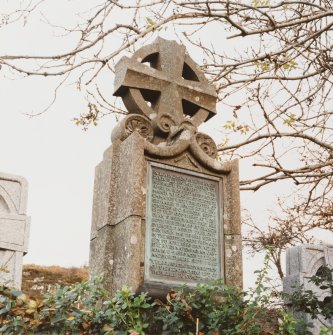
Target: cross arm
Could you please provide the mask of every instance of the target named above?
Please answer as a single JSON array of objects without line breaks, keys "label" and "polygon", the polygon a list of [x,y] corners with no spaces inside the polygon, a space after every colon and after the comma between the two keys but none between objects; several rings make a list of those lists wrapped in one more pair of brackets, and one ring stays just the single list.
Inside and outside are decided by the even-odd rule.
[{"label": "cross arm", "polygon": [[197,82],[195,81],[183,80],[178,83],[178,90],[183,99],[188,101],[194,104],[215,114],[216,112],[216,103],[217,95],[214,89],[210,86],[205,83]]},{"label": "cross arm", "polygon": [[165,78],[161,72],[142,63],[133,60],[126,57],[123,57],[117,64],[115,69],[116,73],[114,85],[114,96],[121,96],[124,90],[129,87],[132,88],[152,90],[156,91],[160,91],[166,86],[167,82],[167,78]]}]

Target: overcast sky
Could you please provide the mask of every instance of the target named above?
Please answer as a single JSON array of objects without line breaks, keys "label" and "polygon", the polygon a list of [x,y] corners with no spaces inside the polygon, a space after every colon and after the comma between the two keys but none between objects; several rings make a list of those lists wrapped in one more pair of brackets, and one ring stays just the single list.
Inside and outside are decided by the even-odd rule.
[{"label": "overcast sky", "polygon": [[[0,84],[0,171],[24,176],[29,182],[28,213],[32,218],[28,253],[23,262],[49,265],[53,264],[67,266],[88,264],[89,241],[92,201],[94,168],[102,157],[103,152],[110,144],[110,135],[114,122],[113,118],[106,119],[97,127],[85,132],[76,126],[71,120],[85,110],[85,102],[76,90],[74,85],[66,85],[59,93],[59,98],[54,106],[46,113],[38,117],[30,118],[24,115],[41,111],[49,104],[53,97],[54,87],[57,81],[53,78],[34,78],[15,80],[1,76]],[[25,26],[21,23],[0,27],[0,42],[1,54],[51,52],[60,45],[60,39],[52,38],[52,30],[45,24],[36,19],[38,13],[34,16],[29,17]],[[70,19],[70,13],[62,13],[63,8],[60,4],[68,5],[68,1],[59,1],[54,8],[48,8],[54,16],[62,16],[65,22]],[[0,1],[2,11],[10,2]],[[112,81],[110,81],[110,93],[112,89]],[[61,45],[62,50],[67,45]]]},{"label": "overcast sky", "polygon": [[[103,152],[110,144],[110,134],[116,120],[112,117],[104,118],[98,126],[85,132],[75,125],[71,120],[85,110],[85,102],[76,89],[75,85],[67,85],[60,91],[58,101],[43,115],[30,118],[24,114],[42,111],[52,99],[53,89],[56,83],[53,78],[34,78],[15,80],[1,76],[0,84],[0,171],[6,173],[20,175],[26,178],[29,184],[28,213],[32,218],[29,247],[29,251],[23,262],[48,265],[81,266],[88,262],[93,189],[94,169],[102,158]],[[66,47],[61,40],[52,38],[52,30],[32,15],[24,27],[22,23],[0,28],[0,54],[35,53],[48,50],[50,54],[60,46],[63,51]],[[256,218],[264,224],[267,220],[268,215],[264,210],[273,207],[272,188],[255,193],[242,193],[242,206],[250,207]],[[74,6],[75,2],[61,0],[50,2],[54,8],[47,8],[56,17],[62,17],[65,23],[73,18],[68,7],[65,11],[63,6]],[[218,142],[221,135],[221,123],[218,116],[202,129],[211,135]],[[249,258],[245,259],[245,273],[252,273],[258,265]],[[105,84],[110,86],[110,96],[113,91],[113,78]],[[8,6],[9,1],[0,0],[0,2]]]}]

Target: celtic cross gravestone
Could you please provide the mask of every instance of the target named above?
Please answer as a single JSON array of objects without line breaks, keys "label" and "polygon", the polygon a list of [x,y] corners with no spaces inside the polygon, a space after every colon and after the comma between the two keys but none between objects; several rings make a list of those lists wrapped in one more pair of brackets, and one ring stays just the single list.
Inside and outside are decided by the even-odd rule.
[{"label": "celtic cross gravestone", "polygon": [[239,197],[238,164],[237,160],[221,163],[217,158],[217,148],[211,137],[198,131],[198,126],[215,115],[216,93],[199,68],[186,52],[185,48],[175,42],[159,38],[152,44],[141,48],[130,58],[123,57],[116,66],[115,95],[121,97],[128,110],[128,115],[116,126],[111,135],[112,145],[105,151],[103,161],[96,167],[90,253],[90,269],[91,277],[103,272],[105,287],[111,292],[127,284],[137,291],[147,290],[153,295],[162,295],[172,286],[185,283],[191,285],[218,279],[240,288],[242,284],[242,264]]},{"label": "celtic cross gravestone", "polygon": [[22,274],[22,261],[23,255],[27,253],[29,233],[30,223],[30,218],[26,216],[27,194],[27,183],[25,179],[21,177],[7,174],[0,173],[0,283],[18,288],[21,288]]}]

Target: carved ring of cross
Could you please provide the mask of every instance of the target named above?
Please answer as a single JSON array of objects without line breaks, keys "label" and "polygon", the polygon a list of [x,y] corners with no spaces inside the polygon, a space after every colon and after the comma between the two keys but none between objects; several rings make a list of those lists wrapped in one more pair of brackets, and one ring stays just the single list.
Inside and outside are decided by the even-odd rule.
[{"label": "carved ring of cross", "polygon": [[208,82],[203,73],[186,52],[185,47],[175,42],[158,38],[153,44],[143,47],[136,52],[131,58],[124,57],[116,64],[115,89],[114,96],[121,96],[129,113],[142,114],[153,120],[164,115],[168,115],[174,122],[178,127],[185,119],[190,120],[192,124],[196,127],[216,114],[216,93],[214,87]]}]

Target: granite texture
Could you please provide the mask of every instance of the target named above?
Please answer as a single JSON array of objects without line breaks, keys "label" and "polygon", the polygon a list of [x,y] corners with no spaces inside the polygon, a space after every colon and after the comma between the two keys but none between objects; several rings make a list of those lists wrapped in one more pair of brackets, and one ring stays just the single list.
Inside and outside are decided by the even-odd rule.
[{"label": "granite texture", "polygon": [[133,216],[124,220],[124,221],[113,227],[113,258],[110,259],[110,264],[113,272],[112,291],[123,288],[121,287],[125,284],[130,287],[135,291],[138,290],[143,281],[144,253],[143,255],[144,241],[142,231],[144,223],[140,217]]},{"label": "granite texture", "polygon": [[[322,267],[326,266],[333,269],[333,245],[301,245],[288,249],[286,256],[286,275],[283,281],[283,289],[285,293],[290,294],[300,285],[304,285],[304,289],[313,291],[319,299],[321,301],[331,296],[331,292],[319,288],[313,283],[309,281],[309,277],[316,275],[318,270]],[[326,320],[322,317],[320,317],[316,320],[312,320],[308,314],[296,313],[295,316],[303,318],[308,322],[313,322],[314,328],[310,331],[315,335],[320,334],[320,327],[326,326],[327,327],[333,326],[333,320]],[[327,334],[333,335],[333,331]]]},{"label": "granite texture", "polygon": [[89,273],[91,279],[98,275],[99,276],[103,276],[103,284],[106,290],[110,291],[111,293],[113,274],[113,269],[110,263],[110,260],[113,259],[113,234],[112,226],[106,225],[96,232],[96,236],[91,240],[90,245]]},{"label": "granite texture", "polygon": [[[209,85],[207,80],[196,64],[187,54],[184,46],[178,44],[174,41],[170,41],[159,38],[153,44],[145,46],[136,52],[131,58],[123,57],[116,66],[115,95],[122,97],[125,104],[130,113],[143,114],[155,122],[156,127],[162,132],[165,131],[165,122],[167,121],[168,125],[179,126],[184,120],[185,115],[190,116],[192,122],[195,126],[199,126],[203,122],[216,114],[216,99],[217,95],[213,86]],[[150,101],[151,105],[147,105],[145,100]]]},{"label": "granite texture", "polygon": [[[131,254],[130,250],[135,250],[139,243],[143,241],[141,237],[141,223],[145,215],[145,199],[146,185],[142,182],[145,178],[145,168],[143,150],[143,138],[135,131],[126,141],[115,145],[117,150],[108,149],[103,161],[97,167],[95,177],[93,215],[91,237],[89,268],[91,277],[103,274],[105,287],[111,292],[125,284],[130,285],[137,290],[137,286],[131,278],[138,278],[133,272],[136,268],[134,263],[127,268],[126,264],[131,264],[133,258],[136,262],[135,252]],[[109,173],[104,173],[105,178],[101,178],[100,168],[105,169],[110,168]],[[138,219],[140,223],[140,228],[138,232],[133,232],[138,226]],[[103,208],[102,212],[94,209],[96,208]],[[98,190],[104,187],[103,194]],[[98,204],[99,200],[103,203],[102,207]],[[126,235],[131,232],[128,241]],[[99,222],[104,217],[103,225]],[[127,255],[132,258],[127,261]],[[110,158],[109,153],[113,153]],[[125,250],[129,250],[126,255]]]},{"label": "granite texture", "polygon": [[230,173],[223,179],[225,180],[224,187],[224,196],[225,194],[224,203],[224,234],[229,235],[241,235],[241,229],[240,206],[240,202],[239,179],[239,167],[238,160],[234,160],[226,163],[227,167],[225,167],[230,169]]},{"label": "granite texture", "polygon": [[224,235],[224,281],[227,285],[236,287],[239,289],[243,289],[243,278],[242,273],[243,275],[242,260],[242,239],[241,235]]},{"label": "granite texture", "polygon": [[143,206],[143,199],[145,195],[143,188],[146,185],[143,183],[145,170],[146,168],[144,154],[144,139],[136,132],[121,144],[118,166],[118,170],[114,178],[114,179],[117,184],[117,193],[114,200],[117,204],[113,224],[117,224],[129,217],[134,216],[143,216],[145,208]]},{"label": "granite texture", "polygon": [[143,222],[141,218],[133,216],[126,219],[117,225],[105,226],[99,230],[96,238],[91,241],[90,252],[90,263],[89,270],[91,276],[102,275],[105,289],[111,293],[125,285],[132,287],[133,291],[138,289],[143,280],[143,246],[142,230]]},{"label": "granite texture", "polygon": [[26,216],[28,186],[27,182],[24,178],[17,176],[0,173],[0,282],[10,286],[21,288],[22,272],[22,257],[28,250],[28,244],[30,225],[30,217]]},{"label": "granite texture", "polygon": [[92,218],[93,216],[91,231],[91,237],[93,238],[97,236],[97,231],[103,227],[108,224],[109,200],[110,196],[110,192],[111,174],[113,154],[114,153],[116,145],[109,147],[104,153],[104,157],[102,162],[96,166],[95,171],[95,181],[94,188],[93,205]]}]

